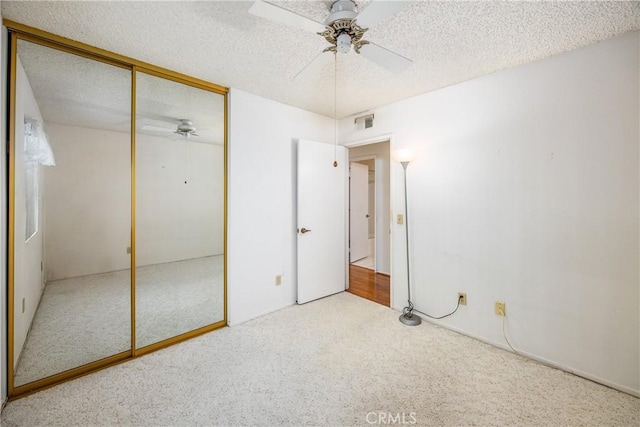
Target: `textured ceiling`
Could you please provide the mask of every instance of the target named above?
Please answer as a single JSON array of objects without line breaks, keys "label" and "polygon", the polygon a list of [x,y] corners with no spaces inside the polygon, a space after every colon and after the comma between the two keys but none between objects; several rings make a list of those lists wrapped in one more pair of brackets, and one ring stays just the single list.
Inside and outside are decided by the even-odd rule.
[{"label": "textured ceiling", "polygon": [[105,64],[22,40],[19,40],[17,49],[20,62],[24,69],[45,122],[57,123],[101,129],[129,132],[131,104],[130,88],[131,71]]},{"label": "textured ceiling", "polygon": [[[181,2],[86,2],[18,2],[2,1],[2,17],[219,84],[240,89],[288,104],[329,116],[334,116],[334,86],[333,65],[328,65],[316,79],[292,79],[295,75],[327,45],[319,35],[285,27],[247,13],[252,2],[229,1]],[[367,32],[364,38],[414,60],[414,64],[400,75],[392,74],[352,52],[338,57],[338,84],[337,116],[342,117],[479,76],[576,48],[640,28],[640,2],[588,2],[417,1]],[[321,22],[327,15],[328,3],[323,1],[289,1],[273,3]],[[368,1],[357,1],[358,7],[366,8]]]},{"label": "textured ceiling", "polygon": [[[17,48],[18,56],[27,76],[45,122],[129,133],[131,128],[131,71],[19,39]],[[182,138],[174,133],[181,118],[191,120],[196,127],[197,136],[191,138],[197,142],[222,144],[224,139],[224,111],[223,96],[143,73],[137,73],[136,89],[137,132],[157,136]]]}]

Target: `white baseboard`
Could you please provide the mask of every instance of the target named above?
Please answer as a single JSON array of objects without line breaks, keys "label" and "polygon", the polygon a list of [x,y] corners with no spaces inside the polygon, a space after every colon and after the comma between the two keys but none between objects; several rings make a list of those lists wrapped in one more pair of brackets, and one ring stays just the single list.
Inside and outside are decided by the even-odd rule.
[{"label": "white baseboard", "polygon": [[230,321],[227,322],[227,325],[231,327],[236,326],[249,321],[280,310],[295,305],[295,302],[290,302],[280,306],[260,313],[240,320]]},{"label": "white baseboard", "polygon": [[[626,386],[604,379],[589,373],[574,369],[565,365],[549,360],[537,355],[518,350],[518,354],[538,362],[563,371],[620,391],[636,397],[640,397],[640,390],[636,390]],[[487,344],[497,347],[510,352],[513,352],[508,346],[502,343],[490,340],[450,325],[427,318],[428,317],[417,315],[425,321],[480,341]],[[397,311],[402,312],[402,309],[392,308]]]}]

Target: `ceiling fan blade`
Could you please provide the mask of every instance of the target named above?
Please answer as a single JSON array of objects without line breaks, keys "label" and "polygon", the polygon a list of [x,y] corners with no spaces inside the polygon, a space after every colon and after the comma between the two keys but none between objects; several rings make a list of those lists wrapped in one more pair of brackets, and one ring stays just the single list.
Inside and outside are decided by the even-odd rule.
[{"label": "ceiling fan blade", "polygon": [[360,49],[360,54],[369,60],[395,73],[401,73],[411,65],[412,61],[409,59],[382,47],[373,43],[364,44]]},{"label": "ceiling fan blade", "polygon": [[205,144],[223,146],[224,144],[223,140],[213,137],[205,135],[193,135],[186,139],[191,142]]},{"label": "ceiling fan blade", "polygon": [[304,80],[304,79],[317,76],[320,72],[328,63],[332,62],[334,55],[332,52],[320,52],[317,56],[300,71],[292,78],[295,80]]},{"label": "ceiling fan blade", "polygon": [[171,128],[164,127],[147,124],[144,124],[141,129],[143,131],[164,132],[173,132],[175,131],[175,127]]},{"label": "ceiling fan blade", "polygon": [[402,9],[416,1],[388,1],[372,0],[364,10],[357,15],[355,19],[358,25],[363,28],[370,28],[376,25],[380,22],[393,16]]},{"label": "ceiling fan blade", "polygon": [[251,14],[285,25],[316,33],[325,31],[325,26],[308,18],[272,4],[264,1],[258,0],[253,4],[249,10]]}]

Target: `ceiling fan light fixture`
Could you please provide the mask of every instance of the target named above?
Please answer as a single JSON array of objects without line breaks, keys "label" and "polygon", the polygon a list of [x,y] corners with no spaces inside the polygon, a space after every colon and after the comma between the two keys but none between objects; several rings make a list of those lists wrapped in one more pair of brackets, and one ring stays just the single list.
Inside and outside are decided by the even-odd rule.
[{"label": "ceiling fan light fixture", "polygon": [[337,38],[336,43],[337,51],[341,53],[345,53],[345,54],[349,52],[351,45],[351,36],[347,33],[341,33]]},{"label": "ceiling fan light fixture", "polygon": [[369,42],[361,39],[367,30],[360,27],[354,20],[342,19],[333,22],[331,25],[327,26],[325,31],[319,34],[325,38],[331,45],[323,51],[328,52],[335,52],[348,53],[352,44],[356,53],[360,53],[360,49],[364,44],[368,44]]}]

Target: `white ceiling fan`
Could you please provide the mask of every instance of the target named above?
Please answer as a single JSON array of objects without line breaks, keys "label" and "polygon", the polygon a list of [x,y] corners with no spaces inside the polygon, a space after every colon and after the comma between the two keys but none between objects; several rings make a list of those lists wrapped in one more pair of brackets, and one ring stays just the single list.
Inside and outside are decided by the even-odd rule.
[{"label": "white ceiling fan", "polygon": [[410,2],[388,1],[380,1],[372,0],[362,12],[358,12],[357,6],[353,0],[338,0],[333,2],[330,7],[328,16],[322,24],[270,3],[257,0],[248,11],[252,14],[285,25],[317,33],[326,39],[331,45],[320,53],[303,69],[294,78],[304,74],[309,74],[317,72],[327,63],[331,61],[332,55],[323,54],[327,52],[348,53],[352,46],[354,51],[375,63],[395,73],[401,73],[413,63],[410,59],[384,48],[363,38],[366,31],[380,22],[394,15]]}]

